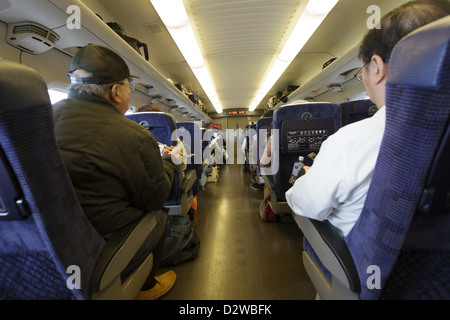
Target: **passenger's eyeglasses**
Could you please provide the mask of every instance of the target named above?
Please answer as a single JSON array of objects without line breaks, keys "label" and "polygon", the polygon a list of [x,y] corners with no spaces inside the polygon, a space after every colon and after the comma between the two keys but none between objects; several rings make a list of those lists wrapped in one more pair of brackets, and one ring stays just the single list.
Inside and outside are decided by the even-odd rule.
[{"label": "passenger's eyeglasses", "polygon": [[363,82],[362,75],[363,70],[367,65],[370,62],[368,62],[364,64],[355,75],[355,76],[357,79],[358,80],[361,82]]},{"label": "passenger's eyeglasses", "polygon": [[[130,84],[124,83],[119,82],[115,84],[117,84],[127,86],[129,86],[130,93],[133,93],[134,92],[136,88],[134,84],[128,83]],[[112,86],[111,87],[112,89]]]}]

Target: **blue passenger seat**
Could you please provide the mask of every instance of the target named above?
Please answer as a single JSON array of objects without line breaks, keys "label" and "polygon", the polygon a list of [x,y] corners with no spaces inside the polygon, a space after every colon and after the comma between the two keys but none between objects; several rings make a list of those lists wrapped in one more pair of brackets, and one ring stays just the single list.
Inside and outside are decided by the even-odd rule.
[{"label": "blue passenger seat", "polygon": [[283,106],[276,110],[273,117],[273,129],[278,132],[278,142],[274,142],[272,146],[272,162],[271,166],[274,170],[272,175],[262,175],[267,186],[271,187],[271,199],[269,202],[272,209],[276,214],[283,214],[292,213],[286,201],[285,192],[292,186],[289,182],[291,175],[294,162],[298,160],[299,156],[303,156],[305,165],[311,165],[313,160],[310,155],[313,153],[318,153],[322,142],[339,129],[342,123],[341,106],[337,104],[329,103],[303,103]]},{"label": "blue passenger seat", "polygon": [[[266,149],[267,144],[272,134],[273,124],[273,117],[263,117],[257,121],[256,125],[257,135],[257,152],[258,174],[258,179],[260,184],[265,184],[265,181],[263,177],[263,171],[260,166],[260,161],[263,154]],[[265,165],[269,165],[266,162]],[[270,159],[270,157],[267,158]]]},{"label": "blue passenger seat", "polygon": [[[184,175],[179,165],[175,173],[173,185],[168,199],[164,204],[165,207],[169,208],[169,215],[185,216],[189,211],[193,202],[194,192],[193,187],[197,178],[195,170],[191,170]],[[175,119],[169,114],[162,112],[140,112],[126,115],[129,119],[138,123],[152,133],[156,140],[161,143],[170,146],[177,144],[176,125]]]},{"label": "blue passenger seat", "polygon": [[370,117],[374,115],[378,110],[377,106],[370,100],[364,99],[366,100],[357,100],[345,102],[341,104],[342,112],[342,126],[345,126],[351,123],[359,121]]},{"label": "blue passenger seat", "polygon": [[252,140],[254,135],[257,134],[256,123],[254,123],[249,126],[249,128],[245,131],[246,135],[246,150],[247,158],[249,162],[249,166],[251,164],[256,164],[250,162],[250,148],[252,144],[253,141]]},{"label": "blue passenger seat", "polygon": [[121,279],[121,273],[157,223],[155,218],[150,214],[116,232],[109,241],[105,241],[91,225],[81,208],[56,143],[52,108],[44,81],[34,70],[17,63],[0,59],[0,147],[0,300],[41,299],[134,299],[151,271],[153,264],[153,254],[149,255],[143,264],[125,280]]},{"label": "blue passenger seat", "polygon": [[244,158],[244,171],[249,172],[250,172],[249,150],[252,135],[255,133],[256,128],[256,124],[252,124],[245,128],[243,132],[243,143],[245,143],[244,147],[242,150]]},{"label": "blue passenger seat", "polygon": [[257,140],[257,146],[258,154],[257,159],[259,164],[260,160],[269,139],[270,139],[272,128],[273,130],[273,117],[266,117],[259,119],[256,124]]},{"label": "blue passenger seat", "polygon": [[386,126],[380,152],[384,156],[378,158],[365,204],[360,217],[351,231],[344,239],[337,236],[335,228],[326,221],[320,222],[296,216],[296,220],[305,236],[303,259],[305,267],[321,299],[450,299],[450,166],[450,18],[448,16],[415,31],[400,41],[394,49],[389,65],[386,93]]},{"label": "blue passenger seat", "polygon": [[201,180],[203,155],[202,154],[202,133],[201,129],[197,123],[193,122],[177,122],[176,124],[178,132],[178,138],[183,142],[188,153],[188,161],[185,172],[186,173],[192,170],[195,170],[197,178],[194,188],[194,195],[197,194],[199,187],[199,181]]},{"label": "blue passenger seat", "polygon": [[202,155],[204,151],[207,146],[208,146],[209,142],[210,141],[205,140],[205,135],[207,130],[205,128],[201,128],[202,145]]},{"label": "blue passenger seat", "polygon": [[222,164],[228,159],[228,155],[225,147],[226,143],[224,139],[223,134],[217,127],[213,127],[204,131],[203,136],[203,142],[206,142],[203,151],[203,164],[201,178],[201,185],[204,186],[208,182],[215,182],[219,181],[220,173],[219,175],[220,169],[218,165]]}]

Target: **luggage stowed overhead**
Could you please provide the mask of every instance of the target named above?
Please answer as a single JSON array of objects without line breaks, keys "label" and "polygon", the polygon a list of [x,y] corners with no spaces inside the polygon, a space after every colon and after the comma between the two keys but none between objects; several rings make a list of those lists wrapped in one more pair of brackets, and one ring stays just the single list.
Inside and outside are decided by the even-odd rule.
[{"label": "luggage stowed overhead", "polygon": [[144,56],[147,61],[149,60],[148,48],[146,43],[140,42],[139,40],[132,37],[126,35],[124,30],[122,26],[119,23],[115,22],[108,22],[107,25],[113,30],[123,39],[133,48],[140,54],[142,55],[141,48],[143,48],[144,53],[143,57]]}]

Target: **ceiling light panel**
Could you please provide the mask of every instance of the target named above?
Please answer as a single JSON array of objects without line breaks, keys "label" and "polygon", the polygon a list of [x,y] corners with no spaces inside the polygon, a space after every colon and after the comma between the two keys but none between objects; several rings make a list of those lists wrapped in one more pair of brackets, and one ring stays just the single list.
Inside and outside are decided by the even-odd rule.
[{"label": "ceiling light panel", "polygon": [[[217,92],[224,108],[244,108],[248,107],[264,77],[268,67],[279,54],[281,45],[285,42],[307,2],[306,0],[242,0],[238,1],[210,0],[183,0],[184,4],[197,37],[206,63],[215,82]],[[230,91],[234,94],[220,94]]]},{"label": "ceiling light panel", "polygon": [[197,40],[193,31],[191,23],[186,11],[182,0],[150,0],[150,1],[168,30],[176,44],[185,58],[187,63],[191,68],[217,112],[222,113],[223,111],[220,102],[217,98],[217,94],[210,74],[206,65]]},{"label": "ceiling light panel", "polygon": [[277,58],[270,67],[270,69],[265,77],[264,81],[256,94],[249,107],[249,111],[254,111],[261,101],[281,76],[311,37],[329,13],[334,7],[339,0],[310,0],[305,9],[299,18],[294,28],[290,34],[280,53]]}]

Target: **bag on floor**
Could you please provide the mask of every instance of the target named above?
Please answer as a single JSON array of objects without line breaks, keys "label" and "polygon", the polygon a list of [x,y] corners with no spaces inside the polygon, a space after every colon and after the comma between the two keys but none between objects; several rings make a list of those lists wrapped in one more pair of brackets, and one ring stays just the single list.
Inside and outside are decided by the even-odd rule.
[{"label": "bag on floor", "polygon": [[274,213],[271,208],[268,202],[262,201],[260,205],[260,213],[261,219],[262,219],[267,222],[273,222],[274,220]]},{"label": "bag on floor", "polygon": [[162,259],[160,265],[163,266],[172,266],[194,259],[198,253],[200,245],[200,241],[195,231],[195,225],[187,218],[176,216],[169,216],[168,221],[168,230]]}]

